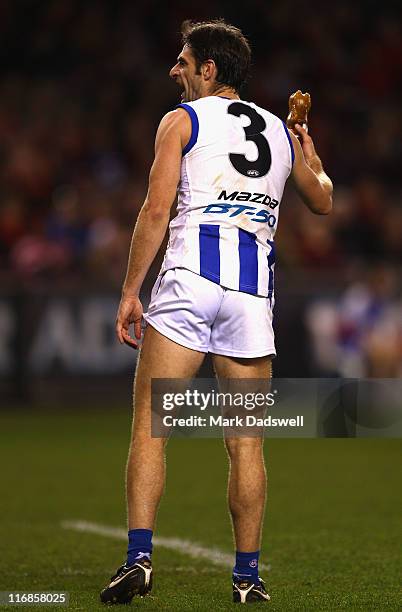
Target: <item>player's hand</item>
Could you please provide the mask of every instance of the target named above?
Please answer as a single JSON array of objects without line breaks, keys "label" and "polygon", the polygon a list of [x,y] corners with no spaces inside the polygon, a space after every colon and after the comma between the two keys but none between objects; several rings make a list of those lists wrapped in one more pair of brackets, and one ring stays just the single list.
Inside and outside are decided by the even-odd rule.
[{"label": "player's hand", "polygon": [[[137,349],[141,338],[141,324],[143,312],[143,308],[140,299],[136,296],[122,296],[119,307],[116,319],[116,334],[121,344],[125,343],[133,348]],[[130,324],[134,324],[134,333],[135,339],[130,336],[129,331]]]},{"label": "player's hand", "polygon": [[307,126],[303,127],[299,124],[295,124],[294,131],[295,135],[299,136],[304,156],[307,162],[312,158],[317,155],[312,138],[309,135],[307,131]]}]

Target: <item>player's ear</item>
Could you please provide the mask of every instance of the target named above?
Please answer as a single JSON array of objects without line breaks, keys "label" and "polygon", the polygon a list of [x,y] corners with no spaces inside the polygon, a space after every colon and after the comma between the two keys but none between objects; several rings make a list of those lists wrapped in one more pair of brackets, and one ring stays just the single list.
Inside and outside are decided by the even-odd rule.
[{"label": "player's ear", "polygon": [[216,78],[217,73],[217,69],[214,60],[210,59],[209,59],[202,63],[201,70],[202,75],[204,78],[204,80],[210,80],[215,76]]}]

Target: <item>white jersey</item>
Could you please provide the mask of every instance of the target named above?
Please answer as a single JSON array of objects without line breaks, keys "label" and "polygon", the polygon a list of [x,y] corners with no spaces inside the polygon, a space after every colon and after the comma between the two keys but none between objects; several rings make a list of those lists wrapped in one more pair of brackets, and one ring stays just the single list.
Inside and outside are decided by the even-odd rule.
[{"label": "white jersey", "polygon": [[188,112],[192,123],[191,139],[183,151],[176,217],[170,223],[169,241],[161,272],[175,268],[186,268],[226,288],[272,298],[275,260],[274,237],[278,223],[279,207],[286,181],[291,171],[294,155],[291,139],[284,122],[268,111],[248,102],[214,96],[179,105]]}]

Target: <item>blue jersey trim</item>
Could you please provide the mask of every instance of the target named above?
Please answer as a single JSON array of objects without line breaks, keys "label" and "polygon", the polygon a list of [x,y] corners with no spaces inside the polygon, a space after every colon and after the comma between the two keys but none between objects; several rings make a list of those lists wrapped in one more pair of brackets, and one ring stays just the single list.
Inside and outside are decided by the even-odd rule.
[{"label": "blue jersey trim", "polygon": [[291,153],[292,167],[293,165],[295,156],[294,151],[293,143],[287,127],[283,120],[282,123],[288,140],[290,147]]},{"label": "blue jersey trim", "polygon": [[184,148],[182,152],[183,157],[185,155],[193,148],[197,141],[199,132],[199,124],[198,117],[195,111],[192,107],[187,104],[182,103],[176,106],[176,108],[182,108],[187,111],[189,115],[191,120],[192,128],[190,139],[186,146]]},{"label": "blue jersey trim", "polygon": [[267,242],[271,248],[270,254],[267,256],[269,272],[268,289],[268,299],[272,299],[274,291],[274,278],[275,256],[275,248],[274,241],[267,240]]},{"label": "blue jersey trim", "polygon": [[216,283],[220,283],[220,256],[219,241],[220,237],[219,230],[220,225],[204,224],[199,224],[199,240],[200,262],[200,275]]},{"label": "blue jersey trim", "polygon": [[239,257],[240,267],[239,290],[247,293],[256,294],[258,293],[258,249],[255,234],[246,231],[239,228]]}]

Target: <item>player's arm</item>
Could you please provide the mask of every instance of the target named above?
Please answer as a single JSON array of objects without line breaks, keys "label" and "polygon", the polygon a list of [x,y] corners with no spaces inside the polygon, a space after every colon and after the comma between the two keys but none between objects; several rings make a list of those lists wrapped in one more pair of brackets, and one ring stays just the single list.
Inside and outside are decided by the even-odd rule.
[{"label": "player's arm", "polygon": [[180,178],[180,171],[182,155],[182,150],[189,140],[191,135],[191,121],[186,111],[178,109],[169,113],[163,117],[158,129],[155,142],[155,158],[150,172],[148,190],[144,203],[140,211],[134,230],[131,243],[126,275],[122,291],[122,296],[116,320],[116,332],[120,342],[125,342],[135,347],[139,344],[128,335],[129,324],[134,323],[135,337],[139,339],[141,335],[142,306],[138,296],[145,277],[160,247],[166,232],[170,216],[170,210],[175,200],[177,188]]},{"label": "player's arm", "polygon": [[300,136],[301,140],[301,144],[296,136],[291,131],[290,133],[293,144],[295,156],[293,167],[291,175],[297,191],[304,202],[313,213],[320,214],[328,214],[332,209],[332,198],[333,186],[331,180],[324,171],[321,161],[315,150],[314,144],[312,139],[305,130],[300,125],[296,124],[295,129]]}]

